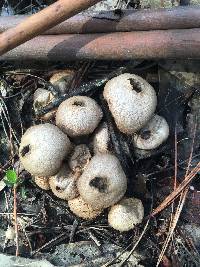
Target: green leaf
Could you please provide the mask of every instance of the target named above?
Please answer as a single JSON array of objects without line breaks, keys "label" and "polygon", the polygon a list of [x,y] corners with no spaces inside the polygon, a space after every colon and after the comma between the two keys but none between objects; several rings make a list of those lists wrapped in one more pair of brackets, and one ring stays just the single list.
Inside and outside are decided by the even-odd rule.
[{"label": "green leaf", "polygon": [[3,180],[5,184],[9,187],[13,187],[13,183],[10,183],[6,178]]},{"label": "green leaf", "polygon": [[8,170],[6,173],[6,177],[5,181],[7,181],[7,183],[13,185],[17,183],[18,178],[16,172],[13,170]]}]

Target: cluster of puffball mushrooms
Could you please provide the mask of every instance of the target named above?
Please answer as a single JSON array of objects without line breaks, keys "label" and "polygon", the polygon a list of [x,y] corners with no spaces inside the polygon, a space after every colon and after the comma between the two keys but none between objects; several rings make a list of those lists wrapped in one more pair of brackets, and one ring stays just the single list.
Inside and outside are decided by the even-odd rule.
[{"label": "cluster of puffball mushrooms", "polygon": [[[102,213],[104,209],[108,208],[108,222],[110,226],[119,231],[127,231],[134,228],[135,225],[142,222],[144,215],[144,208],[141,200],[131,197],[130,198],[124,197],[127,189],[127,179],[125,174],[117,157],[110,151],[108,146],[110,137],[108,128],[106,122],[101,122],[103,115],[101,108],[95,100],[89,97],[77,95],[66,100],[61,103],[56,113],[55,124],[51,123],[46,123],[30,127],[22,137],[19,150],[20,160],[25,169],[31,174],[36,184],[45,190],[51,190],[59,198],[66,200],[71,211],[78,217],[89,220],[95,218]],[[155,114],[157,102],[157,96],[152,86],[142,78],[134,74],[126,73],[113,78],[107,82],[104,88],[103,96],[107,103],[110,111],[119,130],[123,133],[132,137],[131,139],[135,148],[146,150],[151,150],[156,148],[160,145],[168,138],[169,132],[168,124],[164,118]],[[46,105],[51,98],[50,92],[44,89],[37,89],[34,96],[34,105]],[[82,143],[78,145],[74,145],[74,140],[77,138],[85,140],[85,136],[89,136],[92,141],[88,144]]]}]

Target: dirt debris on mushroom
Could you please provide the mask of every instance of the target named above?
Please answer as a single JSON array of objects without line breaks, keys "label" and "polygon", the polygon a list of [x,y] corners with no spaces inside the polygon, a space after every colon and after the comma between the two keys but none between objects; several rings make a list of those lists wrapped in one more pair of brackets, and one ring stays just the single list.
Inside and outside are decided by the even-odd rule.
[{"label": "dirt debris on mushroom", "polygon": [[76,182],[77,184],[77,179],[79,178],[80,174],[79,172],[72,172],[69,168],[66,163],[64,163],[61,168],[59,172],[55,175],[49,178],[49,182],[50,188],[54,194],[55,195],[59,198],[63,199],[68,200],[76,198],[79,194],[78,192]]},{"label": "dirt debris on mushroom", "polygon": [[113,206],[111,208],[108,214],[108,222],[111,227],[121,232],[128,231],[132,229],[138,224],[142,222],[144,215],[144,208],[142,203],[140,199],[134,198],[125,198]]},{"label": "dirt debris on mushroom", "polygon": [[154,113],[156,108],[157,102],[157,98],[156,93],[153,87],[145,80],[141,77],[134,74],[125,73],[113,78],[106,83],[104,90],[103,95],[108,104],[110,110],[114,119],[116,124],[120,131],[126,134],[132,134],[136,132],[142,128],[150,119]]},{"label": "dirt debris on mushroom", "polygon": [[91,134],[95,129],[98,125],[101,120],[103,115],[102,111],[100,107],[95,100],[89,97],[85,96],[75,96],[68,99],[61,103],[61,104],[58,108],[56,115],[56,125],[64,132],[71,137],[81,136]]},{"label": "dirt debris on mushroom", "polygon": [[117,157],[113,155],[109,154],[98,154],[93,157],[80,177],[77,182],[78,191],[85,202],[91,205],[93,208],[98,209],[106,208],[114,204],[120,200],[124,195],[126,191],[127,187],[127,179],[119,161]]},{"label": "dirt debris on mushroom", "polygon": [[89,149],[86,144],[76,145],[73,151],[68,160],[69,168],[70,166],[71,170],[77,172],[78,170],[81,174],[82,173],[84,169],[87,165],[89,162],[91,158],[91,154]]},{"label": "dirt debris on mushroom", "polygon": [[71,144],[69,139],[66,134],[63,133],[59,128],[54,125],[47,123],[38,125],[29,128],[22,137],[19,150],[20,161],[21,161],[25,169],[33,175],[38,176],[45,176],[43,177],[50,176],[56,174],[59,170],[65,157],[70,152],[71,148]]},{"label": "dirt debris on mushroom", "polygon": [[101,209],[97,209],[93,208],[90,204],[86,203],[81,197],[81,196],[78,197],[68,201],[68,205],[71,211],[77,216],[83,219],[90,220],[95,218],[101,214],[103,210]]},{"label": "dirt debris on mushroom", "polygon": [[150,121],[146,124],[144,128],[142,128],[139,132],[134,134],[133,139],[134,146],[137,148],[145,150],[150,150],[154,149],[158,147],[164,142],[166,141],[169,135],[169,127],[167,122],[164,118],[160,116],[155,114]]}]

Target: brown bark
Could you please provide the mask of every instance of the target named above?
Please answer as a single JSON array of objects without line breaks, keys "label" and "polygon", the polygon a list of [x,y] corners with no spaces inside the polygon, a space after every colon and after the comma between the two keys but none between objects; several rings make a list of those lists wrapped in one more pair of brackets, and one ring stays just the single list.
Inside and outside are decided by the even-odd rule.
[{"label": "brown bark", "polygon": [[58,0],[58,1],[46,8],[36,14],[29,17],[24,20],[19,24],[13,28],[12,28],[0,34],[0,55],[12,49],[36,36],[58,24],[62,22],[66,19],[73,16],[83,10],[84,10],[100,1],[101,0],[78,0],[74,1],[70,0]]},{"label": "brown bark", "polygon": [[83,60],[92,60],[96,59],[101,60],[121,60],[141,58],[149,59],[170,58],[200,58],[200,28],[196,29],[166,30],[152,31],[132,32],[120,33],[98,34],[53,35],[41,36],[33,39],[0,57],[0,60],[33,60],[58,61]]},{"label": "brown bark", "polygon": [[[65,21],[51,29],[42,34],[57,34],[80,33],[97,33],[118,32],[122,32],[140,30],[151,30],[174,29],[179,29],[196,28],[200,27],[200,7],[194,7],[177,7],[169,9],[161,9],[135,10],[123,10],[121,15],[117,15],[114,11],[103,12],[99,13],[79,14]],[[16,26],[19,22],[23,21],[26,16],[12,16],[8,18],[6,17],[0,17],[0,32],[7,30],[12,27]]]}]

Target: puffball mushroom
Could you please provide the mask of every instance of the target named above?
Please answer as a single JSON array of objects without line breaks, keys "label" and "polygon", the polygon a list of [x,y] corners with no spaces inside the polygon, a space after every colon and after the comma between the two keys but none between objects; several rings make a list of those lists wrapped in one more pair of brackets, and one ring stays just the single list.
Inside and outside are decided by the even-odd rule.
[{"label": "puffball mushroom", "polygon": [[56,174],[59,170],[61,166],[62,162],[66,156],[70,151],[71,145],[69,139],[66,134],[63,133],[59,128],[52,124],[46,123],[47,124],[42,124],[30,127],[25,133],[22,137],[20,146],[19,151],[20,160],[22,163],[25,169],[33,175],[38,176],[45,176],[43,177],[50,176]]},{"label": "puffball mushroom", "polygon": [[146,81],[142,78],[134,74],[125,73],[113,78],[106,83],[104,90],[103,95],[107,102],[110,110],[114,119],[116,124],[120,131],[126,134],[132,134],[136,132],[142,128],[149,120],[152,116],[155,111],[157,103],[157,97],[155,91],[151,85]]},{"label": "puffball mushroom", "polygon": [[69,168],[66,164],[63,164],[63,165],[60,170],[57,174],[49,178],[49,181],[50,187],[53,193],[59,198],[67,200],[72,199],[78,196],[79,194],[77,189],[76,182],[80,174],[76,173],[72,173]]},{"label": "puffball mushroom", "polygon": [[56,125],[64,132],[71,137],[73,137],[85,135],[92,133],[99,123],[103,116],[102,111],[100,107],[96,102],[96,101],[89,97],[85,96],[75,96],[68,99],[61,103],[56,114]]},{"label": "puffball mushroom", "polygon": [[50,188],[49,181],[49,177],[45,177],[35,176],[34,179],[35,184],[44,190],[49,190]]},{"label": "puffball mushroom", "polygon": [[68,201],[68,205],[71,211],[76,215],[81,218],[89,220],[93,219],[100,215],[102,213],[102,209],[94,209],[91,205],[87,203],[79,196],[78,198],[74,198],[74,199]]},{"label": "puffball mushroom", "polygon": [[108,222],[111,227],[121,232],[128,231],[132,229],[138,224],[142,222],[144,215],[144,208],[142,203],[140,199],[134,198],[127,198],[123,199],[118,203],[111,207],[111,208],[108,214]]},{"label": "puffball mushroom", "polygon": [[61,70],[53,74],[50,79],[50,83],[54,85],[59,91],[62,94],[66,93],[69,89],[69,87],[74,77],[75,73],[75,71],[73,70],[67,69],[65,70]]},{"label": "puffball mushroom", "polygon": [[99,209],[106,208],[114,204],[120,200],[126,192],[127,186],[127,180],[123,170],[119,161],[114,155],[108,154],[96,154],[91,160],[87,166],[83,173],[78,180],[77,184],[78,190],[81,196],[85,202],[89,204],[95,209]]},{"label": "puffball mushroom", "polygon": [[81,145],[76,146],[70,157],[68,161],[69,167],[74,171],[79,171],[81,173],[89,162],[91,158],[91,154],[89,149],[85,144],[81,144]]},{"label": "puffball mushroom", "polygon": [[108,127],[106,123],[105,122],[99,126],[96,130],[93,137],[92,145],[94,154],[101,153],[107,153],[109,150],[108,146],[109,148],[110,137]]},{"label": "puffball mushroom", "polygon": [[169,128],[168,124],[164,118],[158,115],[154,115],[150,121],[146,124],[144,128],[141,129],[138,133],[134,134],[133,141],[135,147],[140,149],[147,150],[151,150],[156,148],[161,145],[164,141],[166,141],[169,135]]},{"label": "puffball mushroom", "polygon": [[10,226],[9,226],[5,233],[5,237],[6,241],[10,240],[14,240],[16,236],[15,229],[14,227]]},{"label": "puffball mushroom", "polygon": [[47,90],[42,88],[38,88],[35,92],[33,98],[33,106],[36,113],[38,109],[42,107],[44,107],[50,103],[53,97],[53,96],[51,92]]}]

